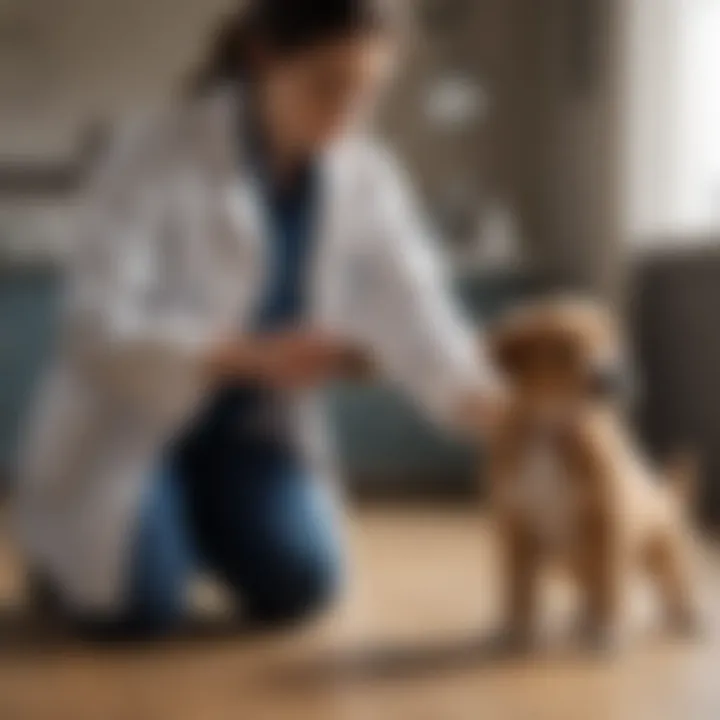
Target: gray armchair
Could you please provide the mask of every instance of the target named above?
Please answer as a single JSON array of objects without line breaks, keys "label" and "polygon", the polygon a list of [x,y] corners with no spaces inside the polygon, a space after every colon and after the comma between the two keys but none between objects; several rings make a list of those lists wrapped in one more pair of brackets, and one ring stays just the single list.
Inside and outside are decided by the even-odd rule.
[{"label": "gray armchair", "polygon": [[714,523],[720,522],[720,246],[654,255],[640,260],[634,270],[631,320],[644,387],[639,420],[645,439],[658,457],[667,457],[680,448],[689,447],[696,451],[703,466],[702,483],[698,509],[704,518]]}]

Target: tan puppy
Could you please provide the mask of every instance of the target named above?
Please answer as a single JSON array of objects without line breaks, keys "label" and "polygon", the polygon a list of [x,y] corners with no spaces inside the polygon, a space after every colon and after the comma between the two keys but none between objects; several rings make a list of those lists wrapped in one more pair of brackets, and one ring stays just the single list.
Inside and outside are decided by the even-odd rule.
[{"label": "tan puppy", "polygon": [[559,561],[577,581],[583,602],[583,627],[586,639],[602,649],[620,640],[623,600],[628,571],[641,568],[650,574],[656,585],[672,627],[686,632],[694,627],[695,619],[687,556],[688,530],[683,511],[692,468],[679,466],[668,482],[662,482],[635,446],[625,422],[619,397],[623,378],[623,353],[620,335],[609,312],[588,301],[561,299],[542,302],[517,311],[499,325],[492,340],[497,365],[506,373],[513,396],[508,412],[490,443],[492,493],[503,545],[507,616],[506,639],[523,646],[533,639],[539,573],[547,560]]}]

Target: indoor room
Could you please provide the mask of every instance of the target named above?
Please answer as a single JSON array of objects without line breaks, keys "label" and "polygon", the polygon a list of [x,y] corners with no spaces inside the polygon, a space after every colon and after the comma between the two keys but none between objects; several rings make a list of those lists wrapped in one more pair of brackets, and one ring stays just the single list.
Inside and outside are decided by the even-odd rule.
[{"label": "indoor room", "polygon": [[602,719],[713,720],[720,716],[717,664],[720,659],[720,343],[715,320],[720,301],[720,0],[0,0],[0,720],[275,718],[331,720]]}]

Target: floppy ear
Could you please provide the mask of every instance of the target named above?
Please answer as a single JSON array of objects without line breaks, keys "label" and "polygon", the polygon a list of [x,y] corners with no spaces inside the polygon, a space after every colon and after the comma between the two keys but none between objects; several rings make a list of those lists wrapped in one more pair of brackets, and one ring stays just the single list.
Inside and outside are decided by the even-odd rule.
[{"label": "floppy ear", "polygon": [[496,368],[511,377],[518,372],[527,348],[527,339],[517,326],[510,323],[501,323],[490,331],[486,340],[489,345],[491,358]]}]

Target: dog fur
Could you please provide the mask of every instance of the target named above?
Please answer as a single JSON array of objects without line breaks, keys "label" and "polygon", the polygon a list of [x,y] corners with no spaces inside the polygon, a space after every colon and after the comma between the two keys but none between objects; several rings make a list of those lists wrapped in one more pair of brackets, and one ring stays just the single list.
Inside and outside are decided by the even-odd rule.
[{"label": "dog fur", "polygon": [[694,472],[691,459],[680,461],[664,483],[638,450],[625,421],[620,389],[626,374],[621,336],[611,314],[598,304],[584,300],[562,298],[539,302],[514,312],[490,334],[495,363],[506,373],[511,397],[509,406],[490,442],[490,478],[494,509],[501,537],[506,616],[505,638],[524,646],[534,640],[539,578],[544,565],[550,561],[560,562],[577,583],[583,605],[582,635],[596,647],[615,646],[622,638],[624,591],[630,571],[641,569],[647,572],[658,590],[668,622],[679,632],[694,629],[696,618],[689,558],[689,525],[686,518],[687,496]]}]

